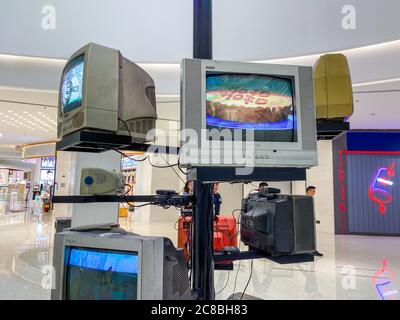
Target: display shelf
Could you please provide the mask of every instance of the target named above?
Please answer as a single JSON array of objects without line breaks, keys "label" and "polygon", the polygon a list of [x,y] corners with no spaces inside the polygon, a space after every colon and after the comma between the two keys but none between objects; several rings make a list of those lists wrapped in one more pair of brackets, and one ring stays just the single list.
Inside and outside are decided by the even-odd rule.
[{"label": "display shelf", "polygon": [[301,181],[306,180],[306,169],[302,168],[271,168],[253,167],[251,173],[245,175],[241,175],[238,167],[196,167],[188,170],[188,180],[214,181],[223,182],[236,182],[259,181]]},{"label": "display shelf", "polygon": [[110,195],[90,195],[86,196],[82,195],[72,195],[70,196],[53,196],[52,200],[54,204],[55,203],[93,203],[100,202],[113,203],[136,202],[153,202],[157,196],[153,195],[138,195],[132,196]]},{"label": "display shelf", "polygon": [[213,258],[215,262],[222,261],[230,261],[245,260],[265,258],[280,264],[290,264],[295,263],[314,262],[314,254],[303,254],[284,256],[271,256],[259,251],[254,251],[250,250],[248,251],[243,251],[232,253],[215,253]]},{"label": "display shelf", "polygon": [[131,137],[127,135],[120,135],[110,132],[87,130],[81,130],[62,137],[64,138],[56,143],[56,150],[61,151],[87,152],[92,153],[100,153],[114,149],[146,152],[150,148],[152,148],[152,152],[155,153],[178,154],[179,150],[179,147],[164,146],[160,146],[152,144],[140,143],[133,143]]},{"label": "display shelf", "polygon": [[330,120],[318,120],[317,123],[317,135],[318,139],[323,140],[330,140],[334,138],[343,132],[346,131],[350,130],[350,125],[348,122],[344,122],[343,120],[338,121]]}]

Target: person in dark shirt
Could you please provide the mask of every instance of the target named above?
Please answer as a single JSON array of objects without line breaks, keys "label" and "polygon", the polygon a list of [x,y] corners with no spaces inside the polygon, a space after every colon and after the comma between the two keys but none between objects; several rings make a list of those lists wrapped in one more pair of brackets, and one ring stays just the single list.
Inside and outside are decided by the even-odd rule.
[{"label": "person in dark shirt", "polygon": [[306,190],[306,195],[314,197],[316,192],[316,187],[314,186],[308,186]]},{"label": "person in dark shirt", "polygon": [[220,214],[220,209],[222,202],[222,198],[219,192],[219,183],[215,183],[213,187],[213,191],[214,201],[213,203],[214,207],[214,215],[217,216]]},{"label": "person in dark shirt", "polygon": [[[306,190],[306,195],[309,196],[314,197],[316,193],[316,187],[314,186],[308,186]],[[317,250],[314,253],[315,257],[316,256],[322,257],[324,255]],[[320,224],[320,221],[318,220],[315,221],[317,222],[315,223]]]},{"label": "person in dark shirt", "polygon": [[[187,181],[185,184],[183,192],[184,197],[185,196],[189,196],[193,195],[193,181]],[[191,204],[187,206],[184,206],[181,211],[181,215],[184,217],[187,216],[191,216],[193,213],[193,209]]]},{"label": "person in dark shirt", "polygon": [[263,182],[259,183],[259,186],[257,190],[258,191],[260,192],[267,191],[268,187],[268,183],[266,182]]}]

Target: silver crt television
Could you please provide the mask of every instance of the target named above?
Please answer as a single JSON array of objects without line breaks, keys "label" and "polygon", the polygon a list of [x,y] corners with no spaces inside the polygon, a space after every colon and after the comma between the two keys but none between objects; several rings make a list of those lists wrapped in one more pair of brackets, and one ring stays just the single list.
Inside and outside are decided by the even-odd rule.
[{"label": "silver crt television", "polygon": [[117,50],[93,43],[89,43],[74,53],[67,62],[62,73],[59,89],[58,116],[58,138],[62,139],[65,135],[84,129],[104,131],[122,134],[130,134],[135,142],[142,142],[153,139],[153,137],[146,137],[148,131],[155,128],[155,122],[157,117],[156,108],[155,87],[153,79],[139,66],[126,58]]},{"label": "silver crt television", "polygon": [[187,268],[182,251],[175,248],[169,239],[161,237],[147,237],[129,233],[124,233],[102,230],[95,231],[66,231],[55,234],[53,264],[56,272],[53,278],[51,298],[55,300],[162,300],[191,299],[191,293]]},{"label": "silver crt television", "polygon": [[[236,166],[238,163],[230,163],[227,155],[241,156],[250,160],[248,164],[259,167],[292,167],[307,168],[317,165],[317,147],[316,124],[312,68],[301,66],[189,59],[184,59],[181,64],[181,129],[186,130],[182,136],[180,163],[187,167],[210,166]],[[198,141],[194,143],[194,136],[199,136]]]}]

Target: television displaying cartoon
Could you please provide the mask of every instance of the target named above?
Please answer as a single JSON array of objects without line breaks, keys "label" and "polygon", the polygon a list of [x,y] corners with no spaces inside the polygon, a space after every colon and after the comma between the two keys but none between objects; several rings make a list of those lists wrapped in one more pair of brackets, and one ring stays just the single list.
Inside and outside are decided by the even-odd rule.
[{"label": "television displaying cartoon", "polygon": [[84,55],[81,55],[70,62],[65,71],[63,77],[61,87],[61,103],[62,109],[64,114],[69,112],[75,109],[80,107],[82,102],[82,86],[83,82],[84,62]]},{"label": "television displaying cartoon", "polygon": [[65,256],[65,266],[67,269],[67,275],[66,279],[67,283],[67,298],[71,300],[137,300],[138,272],[138,254],[135,252],[117,252],[104,250],[83,248],[73,248],[70,249],[70,253]]},{"label": "television displaying cartoon", "polygon": [[296,118],[294,101],[294,97],[291,79],[280,78],[261,75],[231,74],[208,74],[206,80],[206,97],[207,101],[206,106],[206,119],[207,129],[235,129],[250,130],[254,131],[254,140],[265,142],[293,142],[297,141],[296,127]]}]

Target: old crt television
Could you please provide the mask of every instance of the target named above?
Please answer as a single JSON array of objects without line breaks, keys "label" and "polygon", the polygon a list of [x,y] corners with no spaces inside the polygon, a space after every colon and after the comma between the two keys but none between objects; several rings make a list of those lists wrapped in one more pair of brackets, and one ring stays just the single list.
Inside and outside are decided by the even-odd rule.
[{"label": "old crt television", "polygon": [[[269,64],[188,59],[183,59],[181,66],[181,127],[187,132],[183,134],[180,164],[187,167],[206,166],[210,165],[233,166],[238,163],[229,163],[226,158],[226,154],[242,155],[250,159],[250,164],[255,166],[286,167],[296,167],[305,168],[317,165],[317,146],[315,109],[313,87],[313,75],[311,67]],[[200,137],[197,144],[188,142],[189,138],[194,135]]]},{"label": "old crt television", "polygon": [[269,194],[261,192],[251,194],[242,201],[242,212],[240,220],[241,226],[240,234],[241,240],[244,244],[273,256],[282,256],[314,253],[316,249],[315,218],[314,211],[313,198],[308,196],[273,194]]},{"label": "old crt television", "polygon": [[104,230],[87,232],[67,231],[55,234],[53,262],[56,271],[55,282],[52,286],[52,300],[163,300],[190,299],[191,295],[187,266],[184,259],[183,251],[177,250],[169,239],[161,237],[147,237],[129,233],[122,234]]},{"label": "old crt television", "polygon": [[154,129],[157,116],[156,111],[155,86],[152,78],[136,64],[122,56],[118,50],[106,47],[94,43],[90,43],[74,53],[67,62],[62,73],[59,90],[58,117],[58,138],[82,129],[88,129],[104,131],[122,134],[131,134],[135,142],[142,142],[153,139],[150,135],[146,140],[146,135],[150,129]]}]

